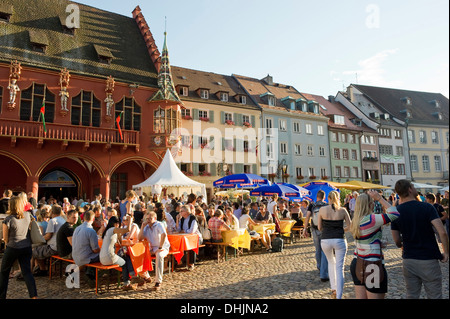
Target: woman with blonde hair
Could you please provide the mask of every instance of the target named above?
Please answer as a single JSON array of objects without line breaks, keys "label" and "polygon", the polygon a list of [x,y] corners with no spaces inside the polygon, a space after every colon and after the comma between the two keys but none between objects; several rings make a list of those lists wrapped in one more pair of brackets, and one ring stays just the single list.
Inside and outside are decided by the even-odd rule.
[{"label": "woman with blonde hair", "polygon": [[[332,292],[331,297],[333,299],[341,299],[342,297],[344,284],[344,266],[345,256],[347,252],[347,242],[344,233],[350,229],[351,222],[349,214],[347,210],[340,206],[340,194],[336,191],[331,191],[328,195],[328,201],[329,205],[320,208],[318,218],[318,228],[321,233],[321,247],[328,261],[328,270]],[[344,222],[345,221],[346,226],[344,229]]]},{"label": "woman with blonde hair", "polygon": [[0,275],[0,299],[6,299],[10,272],[13,265],[16,260],[19,262],[22,274],[26,284],[30,298],[37,299],[37,292],[35,280],[31,271],[32,244],[28,232],[32,216],[28,211],[24,211],[25,203],[21,196],[14,196],[10,198],[8,215],[3,222],[3,238],[6,244],[6,248],[2,259]]},{"label": "woman with blonde hair", "polygon": [[[356,299],[383,299],[387,290],[387,273],[384,264],[384,258],[382,252],[382,226],[387,224],[398,218],[399,214],[395,206],[391,206],[377,191],[369,191],[358,196],[356,200],[354,214],[350,230],[355,240],[355,247],[354,258],[351,264],[350,269],[355,287],[355,291]],[[379,201],[386,210],[385,214],[374,214],[374,200]],[[367,271],[369,264],[373,270],[375,268],[371,275],[366,277]],[[377,272],[375,272],[378,266],[382,267]],[[378,275],[377,279],[375,275]]]}]

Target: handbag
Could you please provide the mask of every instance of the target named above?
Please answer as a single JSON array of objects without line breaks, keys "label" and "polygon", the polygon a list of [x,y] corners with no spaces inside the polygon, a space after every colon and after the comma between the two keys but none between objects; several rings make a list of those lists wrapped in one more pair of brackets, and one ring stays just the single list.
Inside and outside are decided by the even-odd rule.
[{"label": "handbag", "polygon": [[30,225],[29,230],[30,228],[30,237],[32,244],[33,247],[41,245],[46,244],[46,241],[42,234],[40,229],[36,221],[32,216],[31,218]]}]

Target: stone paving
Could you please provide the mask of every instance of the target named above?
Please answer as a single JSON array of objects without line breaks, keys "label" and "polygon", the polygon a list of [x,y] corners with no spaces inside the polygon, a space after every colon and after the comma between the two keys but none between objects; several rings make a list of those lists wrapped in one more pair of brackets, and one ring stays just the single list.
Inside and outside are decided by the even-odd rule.
[{"label": "stone paving", "polygon": [[[202,259],[192,271],[177,271],[164,275],[164,280],[161,291],[156,292],[152,290],[153,284],[148,284],[135,291],[125,292],[111,284],[109,292],[105,292],[95,296],[95,289],[90,289],[82,278],[80,289],[70,289],[65,286],[65,277],[59,278],[59,274],[50,281],[48,277],[36,277],[39,298],[52,299],[202,299],[329,299],[331,290],[328,282],[321,282],[314,258],[314,246],[311,238],[303,238],[295,243],[286,245],[282,253],[268,253],[259,251],[234,258],[230,258],[225,262],[217,263],[216,259]],[[389,289],[386,299],[405,299],[405,287],[401,267],[401,250],[395,247],[391,242],[385,251],[387,271],[389,278]],[[344,299],[354,299],[355,295],[349,268],[354,248],[354,240],[348,235],[348,253],[345,263],[345,276]],[[10,299],[29,298],[24,282],[11,279],[7,297]],[[441,264],[443,276],[443,292],[444,298],[449,299],[449,263]],[[421,298],[426,298],[423,288]]]}]

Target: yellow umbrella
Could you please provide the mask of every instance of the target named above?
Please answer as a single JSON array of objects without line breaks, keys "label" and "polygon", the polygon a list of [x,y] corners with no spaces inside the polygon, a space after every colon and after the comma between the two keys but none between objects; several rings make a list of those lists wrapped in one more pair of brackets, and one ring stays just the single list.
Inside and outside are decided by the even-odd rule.
[{"label": "yellow umbrella", "polygon": [[[356,190],[360,188],[357,186],[345,183],[331,182],[333,181],[323,180],[314,180],[311,182],[321,182],[330,184],[332,186],[340,189],[341,188],[345,188],[351,190]],[[300,185],[298,185],[303,187],[305,185],[309,183],[310,182]]]},{"label": "yellow umbrella", "polygon": [[352,181],[347,182],[347,184],[350,184],[358,187],[358,189],[365,189],[363,190],[372,189],[388,189],[390,188],[382,185],[365,182],[354,180]]},{"label": "yellow umbrella", "polygon": [[251,192],[248,190],[236,190],[233,192],[233,196],[235,197],[242,196],[245,194],[249,194]]},{"label": "yellow umbrella", "polygon": [[228,191],[218,191],[220,192],[216,192],[215,195],[220,196],[229,196],[229,195]]}]

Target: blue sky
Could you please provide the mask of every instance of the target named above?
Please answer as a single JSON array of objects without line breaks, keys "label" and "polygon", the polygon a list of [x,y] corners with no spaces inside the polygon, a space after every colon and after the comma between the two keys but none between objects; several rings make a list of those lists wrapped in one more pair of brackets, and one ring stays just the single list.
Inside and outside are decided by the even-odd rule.
[{"label": "blue sky", "polygon": [[163,0],[145,0],[136,2],[112,0],[80,0],[79,2],[124,15],[129,16],[136,5],[140,6],[161,52],[165,21],[167,16],[168,48],[172,65],[228,75],[237,74],[261,79],[268,74],[272,75],[275,82],[292,85],[300,91],[326,96],[335,94],[351,83],[442,93],[449,98],[449,0],[345,0],[339,1],[325,0],[311,1],[289,0]]}]

